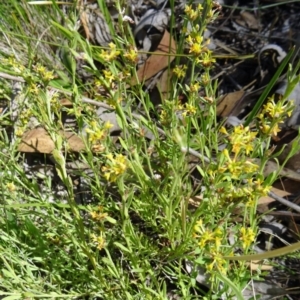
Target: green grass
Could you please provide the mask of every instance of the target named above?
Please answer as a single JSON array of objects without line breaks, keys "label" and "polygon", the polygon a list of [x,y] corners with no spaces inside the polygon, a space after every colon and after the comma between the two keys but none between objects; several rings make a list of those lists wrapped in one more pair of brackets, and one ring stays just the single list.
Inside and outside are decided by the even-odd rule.
[{"label": "green grass", "polygon": [[[75,5],[68,8],[66,17],[54,1],[49,5],[29,5],[24,1],[12,1],[0,5],[2,39],[0,47],[0,72],[23,78],[22,90],[17,97],[22,105],[21,114],[13,129],[9,113],[1,114],[0,149],[0,193],[0,294],[9,299],[64,299],[168,299],[167,294],[172,291],[182,299],[217,299],[221,295],[242,297],[241,291],[256,274],[251,274],[244,261],[233,261],[224,258],[241,249],[243,254],[250,254],[258,230],[257,201],[278,177],[278,173],[263,177],[263,164],[272,157],[268,155],[271,136],[286,113],[292,109],[285,99],[262,108],[268,93],[263,94],[255,111],[246,121],[252,127],[223,128],[216,115],[217,83],[210,81],[210,71],[213,66],[213,55],[205,49],[205,40],[199,53],[194,52],[195,39],[201,37],[208,22],[216,17],[211,1],[207,1],[202,12],[192,22],[191,40],[187,42],[184,35],[171,28],[177,44],[176,63],[180,64],[183,56],[188,68],[190,80],[173,76],[168,98],[156,107],[140,84],[131,86],[131,78],[137,78],[136,65],[127,56],[134,47],[134,40],[128,23],[119,22],[118,33],[111,32],[117,49],[94,47],[78,33],[77,22],[80,17]],[[30,116],[47,131],[56,145],[51,154],[38,154],[34,157],[39,164],[45,163],[57,176],[50,176],[41,172],[28,176],[25,163],[30,155],[17,152],[21,134],[27,130]],[[78,135],[84,139],[85,150],[77,154],[67,153],[65,142],[58,133],[63,127],[60,121],[65,112],[75,117]],[[85,101],[87,96],[99,102],[113,105],[122,133],[117,142],[108,134],[108,126],[99,120],[95,112],[97,107]],[[83,83],[76,66],[76,57],[84,53],[88,70],[93,76],[89,83]],[[210,278],[208,291],[196,283],[197,266],[204,268]],[[12,86],[10,80],[2,80],[1,85],[2,100],[11,101]],[[69,162],[83,162],[88,169],[69,170]],[[67,97],[73,102],[72,108],[61,107],[59,100]],[[294,69],[288,76],[291,86],[298,80]],[[190,274],[185,270],[187,260],[196,267]],[[190,198],[200,194],[202,198],[192,205]],[[252,164],[251,158],[261,158],[261,165]],[[76,189],[79,176],[84,190]],[[116,59],[108,61],[107,56],[115,52]],[[61,193],[53,193],[56,187],[64,187]],[[234,236],[234,244],[229,244],[228,235]],[[199,97],[198,88],[203,90],[206,97]],[[277,108],[281,112],[275,118],[271,116]],[[187,24],[191,12],[187,11],[184,24]],[[272,80],[272,84],[280,77],[279,71]],[[52,95],[53,88],[61,90],[58,94]],[[152,139],[144,137],[147,131],[151,133]],[[105,15],[108,21],[110,16],[106,9]],[[187,99],[187,103],[181,103],[182,98]],[[77,203],[80,196],[84,203]],[[88,131],[88,139],[83,133]]]}]

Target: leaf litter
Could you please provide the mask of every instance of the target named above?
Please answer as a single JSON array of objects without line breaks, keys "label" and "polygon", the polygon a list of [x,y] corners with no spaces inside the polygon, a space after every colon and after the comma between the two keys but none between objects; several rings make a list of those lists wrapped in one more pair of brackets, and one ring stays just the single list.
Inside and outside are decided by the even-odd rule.
[{"label": "leaf litter", "polygon": [[[282,39],[282,34],[295,36],[298,29],[297,15],[300,11],[300,6],[296,3],[287,4],[283,7],[272,11],[270,9],[260,10],[256,2],[239,3],[232,6],[231,1],[225,2],[222,13],[215,23],[210,25],[209,29],[211,33],[211,44],[214,49],[221,74],[214,73],[219,82],[218,92],[219,100],[217,107],[218,117],[223,118],[234,116],[242,120],[251,109],[262,89],[269,81],[280,63],[285,52],[289,50],[292,39]],[[146,58],[142,55],[144,61],[138,66],[137,77],[132,78],[131,85],[135,85],[139,82],[147,82],[161,72],[157,84],[163,96],[163,100],[168,98],[168,93],[170,92],[169,81],[172,75],[170,66],[175,57],[176,51],[176,42],[165,27],[165,19],[155,18],[153,22],[161,22],[161,24],[151,24],[162,30],[160,42],[154,51]],[[50,154],[54,147],[54,143],[45,129],[41,128],[36,128],[24,134],[18,149],[21,152],[41,153]],[[80,18],[86,37],[96,44],[101,45],[107,45],[111,37],[107,34],[108,28],[99,11],[91,19],[85,11]],[[273,189],[274,193],[282,198],[289,194],[287,181],[296,183],[299,181],[300,159],[298,152],[280,172],[284,182],[280,189]],[[297,130],[299,126],[300,98],[298,83],[291,92],[290,99],[295,101],[296,107],[292,116],[286,122],[281,134],[274,144],[280,144],[281,138],[287,130]],[[278,287],[274,284],[254,282],[251,287],[258,294],[262,295],[261,299],[270,299],[275,296],[281,296],[290,293],[284,288]],[[59,132],[68,144],[67,149],[75,152],[84,151],[85,146],[81,138],[74,133],[66,132]],[[264,197],[258,201],[258,213],[268,215],[269,204],[274,203],[274,199],[270,197]],[[277,170],[281,166],[274,162],[269,161],[265,167],[265,172],[269,174]],[[287,230],[282,233],[280,237],[284,239],[287,232],[297,232],[298,224],[294,221],[289,223]],[[287,155],[292,146],[292,141],[289,141],[279,157],[279,162],[284,162]],[[93,22],[98,18],[104,32],[90,26],[89,22]],[[278,221],[284,221],[284,212],[288,213],[284,207],[280,206],[271,212],[281,212],[282,216]],[[286,89],[282,80],[277,86],[276,93],[283,94]],[[109,117],[113,124],[118,124],[116,115],[112,113]],[[248,290],[243,293],[244,299],[250,299],[253,295]],[[239,58],[258,51],[259,55],[248,58]],[[141,22],[149,22],[149,17],[140,19]],[[235,59],[241,59],[241,63],[236,66]],[[202,201],[201,195],[192,201]],[[138,23],[136,29],[143,28],[142,24]],[[267,6],[268,1],[262,1],[263,5]],[[251,268],[257,268],[252,261]],[[140,49],[141,53],[150,49]],[[268,269],[268,265],[261,266]],[[254,4],[256,10],[252,11]],[[134,32],[137,36],[139,30]],[[295,189],[291,192],[295,195]],[[67,100],[68,104],[73,101]],[[289,20],[283,23],[284,19]],[[103,114],[104,110],[98,113]]]}]

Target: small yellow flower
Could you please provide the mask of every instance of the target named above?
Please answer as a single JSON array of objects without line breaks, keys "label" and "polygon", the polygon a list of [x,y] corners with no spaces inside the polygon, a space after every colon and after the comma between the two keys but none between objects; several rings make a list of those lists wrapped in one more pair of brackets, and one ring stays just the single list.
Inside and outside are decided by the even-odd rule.
[{"label": "small yellow flower", "polygon": [[279,100],[279,101],[275,103],[274,96],[270,97],[267,104],[265,104],[261,112],[258,117],[259,120],[260,118],[261,125],[260,123],[260,128],[261,132],[267,135],[270,135],[277,136],[278,132],[280,132],[279,124],[284,122],[286,118],[286,116],[290,116],[294,108],[294,106],[293,101],[289,101]]},{"label": "small yellow flower", "polygon": [[207,269],[208,271],[212,271],[214,268],[215,266],[222,274],[226,274],[227,269],[223,266],[226,265],[226,259],[225,261],[219,253],[212,252],[213,257],[213,261],[208,265],[207,264]]},{"label": "small yellow flower", "polygon": [[39,75],[40,75],[43,80],[48,81],[52,80],[54,78],[53,71],[50,71],[46,69],[47,68],[39,64],[35,67],[35,69]]},{"label": "small yellow flower", "polygon": [[248,228],[242,227],[240,230],[241,235],[240,238],[241,242],[242,240],[242,245],[244,249],[246,249],[252,244],[255,239],[255,234],[252,228]]},{"label": "small yellow flower", "polygon": [[33,83],[31,83],[29,87],[29,91],[32,93],[37,95],[39,91],[39,86],[38,88],[37,84]]},{"label": "small yellow flower", "polygon": [[104,178],[108,181],[113,182],[122,174],[126,171],[128,165],[126,157],[121,154],[117,154],[115,157],[110,153],[106,155],[108,161],[106,165],[102,167],[102,171],[104,172]]},{"label": "small yellow flower", "polygon": [[228,133],[225,127],[223,126],[222,126],[219,131],[221,133],[228,135]]},{"label": "small yellow flower", "polygon": [[167,111],[165,110],[161,110],[160,115],[160,120],[162,124],[166,124],[168,119],[167,117],[168,117]]},{"label": "small yellow flower", "polygon": [[186,5],[185,8],[185,13],[188,14],[193,10],[191,5]]},{"label": "small yellow flower", "polygon": [[121,51],[116,50],[116,45],[112,43],[110,43],[109,46],[110,50],[109,51],[101,50],[101,54],[98,56],[104,60],[109,62],[116,59],[119,56],[120,52]]},{"label": "small yellow flower", "polygon": [[137,63],[138,61],[138,54],[136,49],[130,49],[129,52],[125,53],[124,52],[124,57],[128,60],[133,63]]},{"label": "small yellow flower", "polygon": [[232,146],[232,151],[237,155],[241,150],[245,150],[246,154],[248,154],[253,151],[254,147],[254,141],[257,134],[257,132],[251,132],[248,126],[244,127],[243,125],[239,125],[234,128],[234,131],[229,137],[230,142]]},{"label": "small yellow flower", "polygon": [[191,92],[199,93],[198,92],[200,88],[200,86],[199,82],[196,82],[192,84],[191,83],[190,87],[189,87]]},{"label": "small yellow flower", "polygon": [[173,73],[175,74],[177,78],[181,78],[185,77],[187,66],[185,65],[183,66],[177,66],[173,69]]},{"label": "small yellow flower", "polygon": [[195,115],[197,111],[196,107],[190,104],[186,103],[185,105],[184,112],[182,114],[184,117],[188,115]]},{"label": "small yellow flower", "polygon": [[203,8],[202,4],[199,3],[197,7],[197,9],[200,13],[203,9]]},{"label": "small yellow flower", "polygon": [[203,221],[201,218],[200,220],[198,220],[194,226],[194,230],[197,234],[200,233],[202,234],[204,232]]},{"label": "small yellow flower", "polygon": [[210,82],[210,77],[208,73],[204,73],[206,74],[201,75],[201,83],[205,86],[209,84]]},{"label": "small yellow flower", "polygon": [[282,131],[281,130],[279,127],[278,123],[276,124],[274,124],[270,132],[272,135],[277,136],[278,132]]},{"label": "small yellow flower", "polygon": [[17,127],[15,131],[15,135],[18,137],[24,136],[23,135],[25,131],[25,128],[23,127]]},{"label": "small yellow flower", "polygon": [[202,48],[200,44],[196,44],[194,42],[191,46],[190,44],[190,48],[189,53],[191,53],[197,56],[199,56],[201,54],[202,50]]},{"label": "small yellow flower", "polygon": [[215,63],[216,60],[213,57],[212,59],[211,51],[206,51],[202,56],[202,57],[197,59],[197,63],[202,65],[203,67],[207,68],[211,67],[213,63]]},{"label": "small yellow flower", "polygon": [[105,220],[107,218],[108,214],[103,212],[103,208],[101,207],[100,207],[95,211],[90,212],[90,214],[92,218],[93,219],[99,221]]},{"label": "small yellow flower", "polygon": [[101,250],[105,247],[106,243],[104,238],[102,234],[99,236],[94,235],[96,234],[92,234],[91,237],[93,241],[97,246],[98,249]]},{"label": "small yellow flower", "polygon": [[257,179],[257,180],[253,182],[254,190],[255,192],[259,193],[260,196],[265,196],[270,192],[271,188],[271,186],[264,186],[264,181],[260,179]]},{"label": "small yellow flower", "polygon": [[104,125],[104,129],[108,130],[114,126],[110,121],[106,121]]},{"label": "small yellow flower", "polygon": [[45,67],[41,65],[37,65],[36,68],[35,68],[38,73],[42,74],[46,72],[47,71]]},{"label": "small yellow flower", "polygon": [[110,83],[115,80],[115,77],[110,70],[103,70],[103,73],[106,80]]},{"label": "small yellow flower", "polygon": [[206,230],[202,235],[198,244],[199,244],[200,248],[206,247],[205,246],[208,242],[213,240],[214,238],[213,233]]},{"label": "small yellow flower", "polygon": [[6,186],[8,190],[8,191],[12,193],[16,191],[16,187],[13,182],[9,182],[11,183],[7,183]]},{"label": "small yellow flower", "polygon": [[191,5],[186,5],[185,8],[185,12],[188,18],[193,21],[194,20],[198,17],[198,15],[197,11],[193,10]]}]

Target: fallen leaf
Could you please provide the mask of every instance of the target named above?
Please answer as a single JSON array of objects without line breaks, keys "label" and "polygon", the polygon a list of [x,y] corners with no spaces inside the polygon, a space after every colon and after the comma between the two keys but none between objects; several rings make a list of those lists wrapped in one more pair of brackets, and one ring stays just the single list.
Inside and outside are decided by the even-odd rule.
[{"label": "fallen leaf", "polygon": [[257,18],[256,18],[254,14],[250,14],[252,13],[246,11],[242,11],[240,14],[240,15],[244,21],[247,25],[248,28],[257,30],[258,28],[259,30],[259,22]]},{"label": "fallen leaf", "polygon": [[[24,134],[20,143],[18,147],[18,152],[37,153],[41,153],[50,154],[55,149],[55,145],[53,141],[47,131],[43,128],[36,128],[29,131]],[[85,149],[85,145],[81,138],[74,133],[70,132],[59,131],[59,133],[62,137],[66,139],[69,152],[70,151],[75,152],[79,152]]]},{"label": "fallen leaf", "polygon": [[217,104],[217,115],[222,117],[226,117],[229,116],[233,109],[243,96],[244,96],[245,92],[246,91],[241,90],[239,91],[237,91],[230,93],[227,94],[220,99]]},{"label": "fallen leaf", "polygon": [[170,54],[176,54],[176,44],[174,40],[170,35],[168,31],[165,30],[164,34],[156,51],[155,50],[152,54],[138,70],[137,73],[137,77],[132,77],[131,81],[131,85],[135,85],[139,82],[142,82],[152,77],[160,71],[168,67],[170,63],[174,60],[175,56]]},{"label": "fallen leaf", "polygon": [[72,107],[73,105],[73,104],[69,99],[65,98],[64,99],[60,99],[60,104],[63,106],[68,107]]},{"label": "fallen leaf", "polygon": [[160,77],[157,83],[157,87],[161,94],[162,100],[167,99],[169,98],[169,94],[171,85],[170,80],[172,76],[172,70],[166,69]]}]

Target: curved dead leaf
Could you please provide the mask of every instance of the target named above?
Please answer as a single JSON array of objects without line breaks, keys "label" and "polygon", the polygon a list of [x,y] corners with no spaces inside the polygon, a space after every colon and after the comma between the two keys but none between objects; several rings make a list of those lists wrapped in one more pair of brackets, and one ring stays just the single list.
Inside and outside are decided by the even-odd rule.
[{"label": "curved dead leaf", "polygon": [[242,97],[244,96],[245,92],[246,91],[241,90],[239,91],[237,91],[230,93],[227,94],[220,99],[217,104],[217,115],[222,117],[226,117],[230,115],[234,108]]}]

